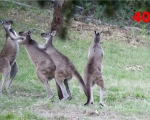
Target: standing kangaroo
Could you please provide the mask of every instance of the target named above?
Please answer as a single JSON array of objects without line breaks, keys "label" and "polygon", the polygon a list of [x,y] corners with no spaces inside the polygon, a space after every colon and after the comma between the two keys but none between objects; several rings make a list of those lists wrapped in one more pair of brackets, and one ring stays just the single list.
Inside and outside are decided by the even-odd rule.
[{"label": "standing kangaroo", "polygon": [[80,83],[82,88],[86,95],[84,80],[83,82],[83,79],[82,78],[71,61],[70,61],[68,57],[67,57],[61,53],[54,47],[52,43],[52,39],[54,35],[54,32],[51,33],[41,33],[41,36],[45,38],[47,42],[46,41],[45,47],[46,51],[52,59],[52,60],[56,66],[55,75],[55,79],[58,84],[60,87],[62,91],[63,97],[62,101],[63,100],[69,99],[69,101],[72,97],[71,93],[69,88],[68,81],[71,80],[73,75],[77,78],[78,82]]},{"label": "standing kangaroo", "polygon": [[[30,34],[35,30],[30,30],[32,31],[25,31],[19,32],[19,37],[14,37],[11,32],[10,35],[14,40],[18,40],[19,44],[20,44],[24,46],[27,52],[30,59],[36,67],[36,73],[38,77],[43,84],[47,92],[47,96],[48,98],[52,98],[53,96],[53,94],[49,87],[48,82],[48,80],[50,80],[55,77],[54,76],[55,68],[56,68],[53,62],[49,56],[45,51],[42,50],[44,49],[39,48],[39,46],[37,42],[35,40],[31,39],[31,38]],[[59,98],[61,99],[63,98],[62,93],[59,87],[56,82],[58,93]],[[21,39],[23,40],[20,40]]]},{"label": "standing kangaroo", "polygon": [[[0,94],[2,94],[2,90],[5,82],[8,77],[10,77],[6,85],[6,90],[8,91],[11,84],[18,71],[18,66],[16,62],[16,58],[18,54],[19,50],[18,42],[11,39],[8,33],[8,32],[11,28],[11,26],[13,23],[14,22],[10,20],[6,20],[4,21],[0,21],[0,22],[3,26],[6,32],[6,39],[5,44],[0,54],[0,72],[2,75],[2,80],[0,86]],[[12,30],[12,34],[15,36],[17,36],[16,32]]]},{"label": "standing kangaroo", "polygon": [[95,32],[95,36],[93,41],[89,49],[88,61],[87,62],[86,66],[84,70],[84,78],[86,87],[87,97],[87,103],[86,101],[85,105],[91,104],[89,103],[93,104],[94,100],[93,98],[92,85],[97,84],[100,88],[100,105],[104,106],[103,101],[103,94],[104,86],[104,82],[102,74],[102,59],[104,54],[103,49],[100,43],[100,35],[102,32],[103,31],[99,32],[96,33],[96,30]]}]

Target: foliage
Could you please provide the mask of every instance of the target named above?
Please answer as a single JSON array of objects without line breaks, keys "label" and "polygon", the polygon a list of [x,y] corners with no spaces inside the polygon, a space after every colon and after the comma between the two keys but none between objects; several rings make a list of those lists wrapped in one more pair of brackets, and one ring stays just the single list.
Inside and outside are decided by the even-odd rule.
[{"label": "foliage", "polygon": [[[142,12],[145,11],[150,11],[150,10],[149,6],[150,2],[146,1],[135,1],[137,0],[127,1],[129,0],[124,1],[120,0],[116,1],[111,1],[109,0],[105,1],[97,0],[89,1],[87,0],[85,3],[85,0],[79,0],[78,3],[80,5],[83,7],[84,7],[84,9],[82,13],[82,15],[84,15],[88,16],[93,15],[93,16],[95,19],[99,19],[103,22],[109,23],[111,24],[115,24],[120,26],[124,26],[126,25],[131,26],[135,25],[135,23],[136,22],[131,20],[131,19],[135,12],[138,11]],[[139,27],[142,27],[142,24],[136,24]],[[94,12],[94,16],[93,14]]]},{"label": "foliage", "polygon": [[[85,0],[70,0],[72,1],[67,1],[65,5],[64,3],[64,9],[63,13],[62,13],[64,17],[66,17],[63,30],[65,32],[61,34],[65,37],[65,36],[67,33],[67,27],[64,26],[69,25],[70,25],[70,21],[73,14],[78,14],[84,17],[92,16],[92,19],[98,19],[103,23],[111,24],[115,25],[124,26],[134,26],[142,28],[143,27],[142,22],[139,24],[135,23],[137,22],[131,19],[132,17],[135,13],[137,11],[143,12],[144,11],[150,11],[150,6],[149,8],[150,2],[148,1],[140,1],[134,0],[130,1],[128,0],[124,1],[120,0],[116,1],[106,0],[105,1],[101,0],[91,0],[93,1]],[[43,6],[45,2],[40,0],[39,3],[39,4]],[[81,21],[87,23],[88,23],[86,19],[86,18]],[[145,29],[147,29],[149,24],[150,23],[147,23]],[[83,9],[75,7],[77,6],[79,6],[83,7]],[[77,12],[75,12],[77,8],[78,9]],[[97,24],[96,22],[95,24]],[[67,6],[68,5],[70,6]]]}]

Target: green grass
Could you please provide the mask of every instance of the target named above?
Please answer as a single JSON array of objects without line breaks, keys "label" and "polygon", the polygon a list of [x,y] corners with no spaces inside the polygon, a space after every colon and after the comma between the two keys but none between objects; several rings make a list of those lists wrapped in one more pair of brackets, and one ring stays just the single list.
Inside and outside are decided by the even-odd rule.
[{"label": "green grass", "polygon": [[[141,44],[135,47],[131,44],[119,37],[114,35],[108,36],[104,32],[101,36],[102,45],[105,52],[103,62],[103,74],[105,82],[105,95],[104,101],[107,106],[103,108],[99,104],[99,88],[96,86],[93,87],[94,93],[94,97],[95,101],[94,105],[86,106],[86,107],[82,105],[86,102],[86,98],[78,83],[76,79],[71,80],[69,83],[71,91],[73,96],[72,100],[68,101],[59,101],[57,95],[55,84],[54,80],[49,82],[51,88],[55,96],[50,100],[46,98],[46,92],[42,84],[38,79],[35,73],[35,67],[30,61],[26,52],[23,46],[20,46],[20,50],[19,55],[17,58],[17,62],[19,66],[19,71],[17,75],[13,81],[10,89],[10,93],[7,93],[5,89],[3,90],[3,94],[0,98],[0,120],[50,120],[48,119],[56,120],[81,119],[89,120],[94,119],[94,120],[105,119],[109,120],[112,119],[119,119],[123,120],[128,119],[146,119],[150,118],[150,107],[149,100],[150,102],[149,88],[150,84],[149,80],[150,76],[149,72],[150,70],[150,64],[149,41],[149,37],[142,34],[137,34],[131,31],[130,30],[132,39],[138,36],[140,40],[144,40],[145,44]],[[40,37],[40,33],[44,31],[48,31],[50,27],[51,19],[51,15],[47,16],[48,13],[44,10],[36,9],[31,10],[27,9],[25,10],[20,7],[13,5],[9,5],[13,7],[4,8],[0,8],[0,18],[3,19],[6,17],[13,19],[14,23],[13,27],[17,32],[23,30],[32,28],[36,28],[38,30],[31,37],[36,40],[41,44],[43,44],[45,40]],[[92,37],[93,31],[76,31],[70,29],[69,32],[68,37],[66,41],[61,40],[56,36],[53,41],[56,48],[64,54],[69,57],[74,64],[81,75],[83,76],[83,71],[87,60],[88,50],[93,38]],[[5,40],[4,30],[1,25],[0,30],[0,50],[1,50]],[[18,10],[17,13],[10,16],[9,15],[14,7],[16,8]],[[126,66],[131,67],[131,70],[127,70]],[[137,65],[142,67],[138,70]],[[2,5],[1,1],[0,3],[1,7]],[[1,74],[0,77],[1,80]]]}]

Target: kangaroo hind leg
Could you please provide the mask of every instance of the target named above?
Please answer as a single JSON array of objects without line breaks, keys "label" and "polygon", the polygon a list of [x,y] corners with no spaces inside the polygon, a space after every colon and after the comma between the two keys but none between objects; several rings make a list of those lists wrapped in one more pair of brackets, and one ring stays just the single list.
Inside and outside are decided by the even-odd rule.
[{"label": "kangaroo hind leg", "polygon": [[60,87],[56,81],[55,80],[56,83],[57,91],[59,99],[60,100],[64,99],[63,98],[63,95]]},{"label": "kangaroo hind leg", "polygon": [[61,89],[63,95],[63,99],[60,100],[66,100],[70,97],[69,96],[65,87],[64,82],[64,75],[62,70],[56,70],[55,73],[55,79],[57,83]]},{"label": "kangaroo hind leg", "polygon": [[63,99],[61,100],[66,100],[70,97],[69,96],[65,88],[64,83],[63,81],[57,81],[57,82],[60,87],[63,94]]},{"label": "kangaroo hind leg", "polygon": [[64,82],[67,92],[69,96],[68,100],[69,99],[70,101],[72,97],[68,83],[68,79],[65,79]]},{"label": "kangaroo hind leg", "polygon": [[10,73],[11,68],[10,67],[10,66],[6,68],[3,70],[2,76],[2,80],[0,86],[0,95],[2,95],[2,92],[4,84]]},{"label": "kangaroo hind leg", "polygon": [[11,67],[10,77],[6,84],[6,90],[9,91],[9,88],[12,82],[12,81],[16,75],[18,71],[18,66],[16,62],[14,62],[14,63]]},{"label": "kangaroo hind leg", "polygon": [[105,106],[104,102],[103,104],[103,100],[104,88],[104,81],[102,75],[96,82],[96,83],[100,88],[100,104],[101,106]]},{"label": "kangaroo hind leg", "polygon": [[36,72],[38,77],[44,86],[46,90],[47,94],[47,98],[51,98],[49,99],[53,98],[53,94],[49,86],[48,82],[48,78],[46,78],[44,74],[43,75],[40,71],[36,70],[38,71]]}]

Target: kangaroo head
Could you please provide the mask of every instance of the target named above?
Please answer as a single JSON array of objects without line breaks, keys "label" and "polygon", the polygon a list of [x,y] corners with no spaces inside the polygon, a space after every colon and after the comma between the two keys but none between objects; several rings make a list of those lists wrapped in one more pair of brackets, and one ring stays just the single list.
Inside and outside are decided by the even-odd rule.
[{"label": "kangaroo head", "polygon": [[30,36],[35,30],[36,29],[31,29],[33,30],[25,31],[21,31],[19,32],[19,36],[23,37],[25,39],[19,40],[17,41],[21,44],[26,44],[33,43],[33,41]]},{"label": "kangaroo head", "polygon": [[7,29],[11,29],[11,24],[12,26],[13,22],[12,20],[8,20],[2,21],[1,19],[0,23],[4,26],[3,27]]},{"label": "kangaroo head", "polygon": [[47,40],[55,36],[56,32],[57,31],[54,31],[50,33],[41,33],[41,36]]},{"label": "kangaroo head", "polygon": [[102,32],[102,30],[99,32],[94,31],[94,37],[95,35],[94,42],[98,43],[96,42],[100,42],[100,35]]}]

